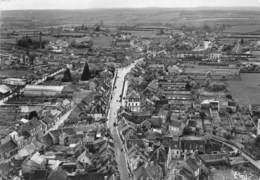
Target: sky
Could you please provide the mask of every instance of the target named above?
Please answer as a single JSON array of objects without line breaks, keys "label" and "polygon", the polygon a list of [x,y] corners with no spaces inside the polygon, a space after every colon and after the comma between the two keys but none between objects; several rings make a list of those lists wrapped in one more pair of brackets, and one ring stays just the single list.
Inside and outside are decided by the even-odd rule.
[{"label": "sky", "polygon": [[260,0],[0,0],[0,9],[3,10],[27,9],[82,9],[105,8],[133,8],[156,7],[165,7],[174,8],[183,7],[187,8],[192,7],[234,7],[260,7]]}]

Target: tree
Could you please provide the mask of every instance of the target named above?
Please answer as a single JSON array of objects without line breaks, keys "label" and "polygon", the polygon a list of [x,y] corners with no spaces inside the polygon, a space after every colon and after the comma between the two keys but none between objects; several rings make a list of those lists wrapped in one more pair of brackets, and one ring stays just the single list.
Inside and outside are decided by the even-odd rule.
[{"label": "tree", "polygon": [[245,39],[241,38],[240,42],[243,46],[244,42],[244,40]]},{"label": "tree", "polygon": [[62,82],[71,82],[72,80],[71,74],[69,69],[67,68],[64,73],[62,80]]},{"label": "tree", "polygon": [[209,84],[207,88],[207,90],[214,92],[224,91],[226,88],[226,87],[224,83],[213,82]]},{"label": "tree", "polygon": [[41,41],[33,39],[32,38],[28,36],[25,36],[21,38],[17,41],[17,45],[20,47],[25,48],[31,48],[35,49],[40,48],[44,48],[44,46],[49,42],[45,40]]},{"label": "tree", "polygon": [[205,78],[204,85],[206,87],[208,87],[210,84],[210,79],[208,77],[206,80]]},{"label": "tree", "polygon": [[211,32],[211,27],[207,24],[206,23],[203,27],[203,30],[207,32]]},{"label": "tree", "polygon": [[88,63],[86,62],[85,64],[81,78],[82,81],[88,81],[91,77],[91,73],[89,69]]},{"label": "tree", "polygon": [[201,111],[200,114],[200,118],[203,120],[205,120],[207,116],[205,113],[206,112]]},{"label": "tree", "polygon": [[101,28],[100,29],[100,25],[96,25],[95,30],[95,31],[99,32]]},{"label": "tree", "polygon": [[109,66],[108,69],[113,75],[114,77],[115,71],[116,70],[114,66]]},{"label": "tree", "polygon": [[230,133],[224,133],[224,135],[223,135],[225,139],[230,140],[232,137]]},{"label": "tree", "polygon": [[29,113],[29,115],[28,119],[31,120],[34,118],[37,118],[38,120],[39,117],[37,112],[35,111],[33,111]]},{"label": "tree", "polygon": [[189,82],[187,82],[185,86],[186,91],[187,90],[191,90],[191,86]]},{"label": "tree", "polygon": [[232,100],[232,95],[231,94],[227,94],[226,97],[228,99]]},{"label": "tree", "polygon": [[164,30],[162,29],[161,28],[159,34],[162,34],[160,35],[164,34]]}]

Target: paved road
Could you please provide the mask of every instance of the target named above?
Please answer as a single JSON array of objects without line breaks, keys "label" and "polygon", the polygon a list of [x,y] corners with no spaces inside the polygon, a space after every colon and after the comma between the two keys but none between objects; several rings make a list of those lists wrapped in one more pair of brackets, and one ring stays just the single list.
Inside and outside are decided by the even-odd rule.
[{"label": "paved road", "polygon": [[112,125],[116,122],[117,122],[117,112],[119,109],[121,105],[120,98],[120,96],[122,92],[124,84],[124,79],[126,75],[135,65],[135,63],[134,63],[126,67],[118,69],[117,77],[115,80],[115,87],[112,93],[112,98],[110,104],[110,108],[108,114],[108,126],[112,134],[114,142],[115,148],[116,160],[118,164],[118,167],[120,175],[120,179],[123,180],[127,180],[131,179],[129,177],[126,159],[126,155],[123,150],[122,152],[123,147],[117,128]]}]

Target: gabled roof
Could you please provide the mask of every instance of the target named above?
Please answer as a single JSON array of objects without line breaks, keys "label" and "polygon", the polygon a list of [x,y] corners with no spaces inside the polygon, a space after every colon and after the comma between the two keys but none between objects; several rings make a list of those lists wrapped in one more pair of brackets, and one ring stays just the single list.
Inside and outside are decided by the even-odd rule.
[{"label": "gabled roof", "polygon": [[183,176],[188,179],[193,179],[194,177],[192,173],[193,172],[191,172],[186,168],[184,167],[183,166],[179,172],[179,174]]},{"label": "gabled roof", "polygon": [[195,171],[200,167],[196,160],[192,158],[188,158],[186,161],[186,164],[194,171]]},{"label": "gabled roof", "polygon": [[18,147],[16,143],[12,140],[9,140],[9,141],[5,143],[0,145],[0,153],[7,153],[17,148]]},{"label": "gabled roof", "polygon": [[140,98],[140,94],[138,93],[134,90],[131,91],[131,92],[127,94],[127,98]]},{"label": "gabled roof", "polygon": [[4,85],[0,85],[0,95],[1,93],[4,94],[8,93],[12,91],[8,86],[3,84]]},{"label": "gabled roof", "polygon": [[85,151],[76,159],[82,163],[85,163],[91,165],[92,164],[91,160],[87,155],[86,151]]},{"label": "gabled roof", "polygon": [[48,147],[54,144],[53,143],[52,137],[48,132],[48,134],[42,137],[41,141],[44,145]]},{"label": "gabled roof", "polygon": [[134,175],[137,180],[146,179],[156,180],[161,178],[163,177],[160,177],[162,174],[161,168],[159,166],[155,165],[149,165],[146,167],[143,165],[141,166],[134,171]]},{"label": "gabled roof", "polygon": [[161,117],[156,116],[152,116],[150,120],[149,118],[149,122],[151,123],[152,127],[156,128],[160,128],[162,125],[162,121]]},{"label": "gabled roof", "polygon": [[134,171],[134,175],[137,180],[141,180],[141,178],[144,179],[150,178],[150,177],[145,168],[143,167],[145,166],[142,166],[138,168]]},{"label": "gabled roof", "polygon": [[183,122],[175,120],[174,120],[170,122],[170,125],[175,127],[180,128],[183,124]]},{"label": "gabled roof", "polygon": [[162,144],[161,146],[154,150],[150,156],[151,160],[159,162],[166,162],[167,160],[167,154],[166,150]]},{"label": "gabled roof", "polygon": [[148,131],[144,133],[146,138],[146,139],[151,140],[155,140],[160,137],[161,137],[161,134],[160,134],[156,132],[150,131]]},{"label": "gabled roof", "polygon": [[135,130],[135,128],[129,123],[125,123],[120,130],[122,134],[125,134],[126,131],[131,130],[129,129]]}]

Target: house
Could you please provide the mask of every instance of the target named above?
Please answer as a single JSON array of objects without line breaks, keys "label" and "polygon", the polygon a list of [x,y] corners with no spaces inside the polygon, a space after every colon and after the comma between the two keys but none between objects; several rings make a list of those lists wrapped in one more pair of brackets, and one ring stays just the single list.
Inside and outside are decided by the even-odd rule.
[{"label": "house", "polygon": [[9,141],[5,142],[6,143],[0,145],[0,160],[3,160],[8,159],[15,155],[18,151],[18,147],[16,143],[11,139]]},{"label": "house", "polygon": [[10,172],[11,172],[13,168],[10,161],[2,161],[4,162],[0,162],[0,178],[4,179],[8,179],[8,176]]},{"label": "house", "polygon": [[16,143],[19,149],[23,148],[23,147],[31,142],[31,139],[26,138],[23,136],[19,136],[18,132],[14,131],[9,134],[10,138],[14,140]]},{"label": "house", "polygon": [[89,110],[87,114],[92,117],[97,121],[105,117],[106,113],[106,103],[107,103],[103,97],[98,95],[96,96],[95,96],[94,100],[89,107]]},{"label": "house", "polygon": [[120,123],[119,126],[120,128],[119,129],[120,135],[122,139],[126,139],[128,136],[128,135],[136,132],[136,128],[134,124],[133,123],[124,121],[124,123]]},{"label": "house", "polygon": [[166,89],[168,90],[163,90],[163,95],[169,100],[179,100],[188,101],[192,100],[192,95],[190,91],[185,91],[179,90],[181,91],[177,90],[176,91],[174,90],[170,90]]},{"label": "house", "polygon": [[171,90],[175,91],[173,90],[179,91],[177,90],[181,91],[185,91],[186,89],[186,82],[174,82],[173,80],[167,79],[162,79],[158,80],[158,86],[164,90]]},{"label": "house", "polygon": [[129,91],[131,92],[127,94],[125,102],[127,108],[131,111],[136,112],[140,112],[141,110],[141,97],[139,93],[134,90],[131,90],[133,91]]},{"label": "house", "polygon": [[166,121],[167,120],[168,120],[170,115],[170,111],[168,110],[163,109],[165,108],[161,108],[158,113],[158,115],[162,120],[163,125]]},{"label": "house", "polygon": [[132,146],[132,147],[128,149],[127,154],[128,154],[128,158],[129,168],[132,170],[130,171],[135,171],[138,167],[139,164],[143,162],[147,162],[148,161],[146,156],[141,152],[139,147],[136,145]]},{"label": "house", "polygon": [[183,134],[183,132],[184,128],[188,125],[188,121],[186,117],[182,117],[179,113],[172,113],[170,119],[169,123],[168,124],[168,130],[171,135],[175,136],[179,136]]},{"label": "house", "polygon": [[224,163],[228,164],[229,162],[229,158],[228,160],[229,154],[227,153],[218,153],[216,154],[202,154],[198,156],[199,160],[200,158],[204,164],[208,166],[226,164]]},{"label": "house", "polygon": [[179,136],[183,134],[183,132],[185,125],[182,121],[174,120],[172,121],[171,121],[168,127],[169,133],[174,136]]},{"label": "house", "polygon": [[47,175],[48,175],[48,171],[39,164],[35,162],[32,160],[27,160],[22,163],[22,168],[21,166],[22,170],[23,176],[25,179],[29,179],[40,180],[46,179]]},{"label": "house", "polygon": [[205,137],[189,136],[184,136],[180,138],[181,148],[184,153],[189,153],[193,154],[195,152],[199,152],[204,153],[205,151],[205,147],[206,141]]},{"label": "house", "polygon": [[[77,135],[76,132],[77,131],[73,128],[62,128],[64,129],[59,129],[51,131],[50,131],[42,137],[42,141],[45,146],[48,147],[52,145],[67,145],[74,142],[72,142],[73,137]],[[77,137],[77,142],[80,142],[83,137]]]},{"label": "house", "polygon": [[62,102],[62,107],[67,110],[71,108],[72,102],[68,99],[64,99]]},{"label": "house", "polygon": [[124,39],[126,40],[122,39],[119,39],[115,41],[115,45],[116,47],[129,48],[130,46],[130,40]]},{"label": "house", "polygon": [[249,106],[249,110],[251,114],[251,115],[255,115],[260,117],[260,104],[250,104]]},{"label": "house", "polygon": [[158,163],[160,165],[164,166],[167,160],[167,150],[165,146],[161,144],[158,146],[156,143],[154,150],[149,154],[150,160],[151,161]]},{"label": "house", "polygon": [[183,161],[180,161],[174,164],[171,164],[171,166],[169,166],[170,171],[166,179],[169,180],[191,180],[200,179],[201,177],[202,168],[202,164],[200,160],[193,158],[189,157]]},{"label": "house", "polygon": [[165,71],[165,67],[164,64],[151,64],[150,66],[149,64],[149,68],[148,66],[149,70],[154,71],[160,71],[164,72]]},{"label": "house", "polygon": [[84,165],[92,165],[91,159],[89,158],[86,151],[85,151],[77,158],[78,162],[82,163]]},{"label": "house", "polygon": [[182,158],[182,150],[181,150],[179,138],[172,139],[172,138],[167,140],[167,138],[164,138],[163,140],[163,144],[164,144],[169,148],[167,160],[167,166],[168,166],[171,160],[174,159],[178,159]]},{"label": "house", "polygon": [[189,158],[185,160],[185,163],[188,170],[189,168],[190,172],[192,172],[194,178],[199,178],[201,171],[201,163],[197,160],[193,158],[189,157]]},{"label": "house", "polygon": [[133,173],[134,175],[134,180],[162,180],[163,178],[163,172],[162,168],[158,165],[153,163],[152,161],[150,164],[145,164],[136,169]]},{"label": "house", "polygon": [[46,123],[45,125],[42,121],[38,120],[32,120],[28,122],[24,124],[23,124],[20,130],[20,134],[26,138],[31,138],[36,136],[37,135],[43,135],[45,132],[47,128]]}]

